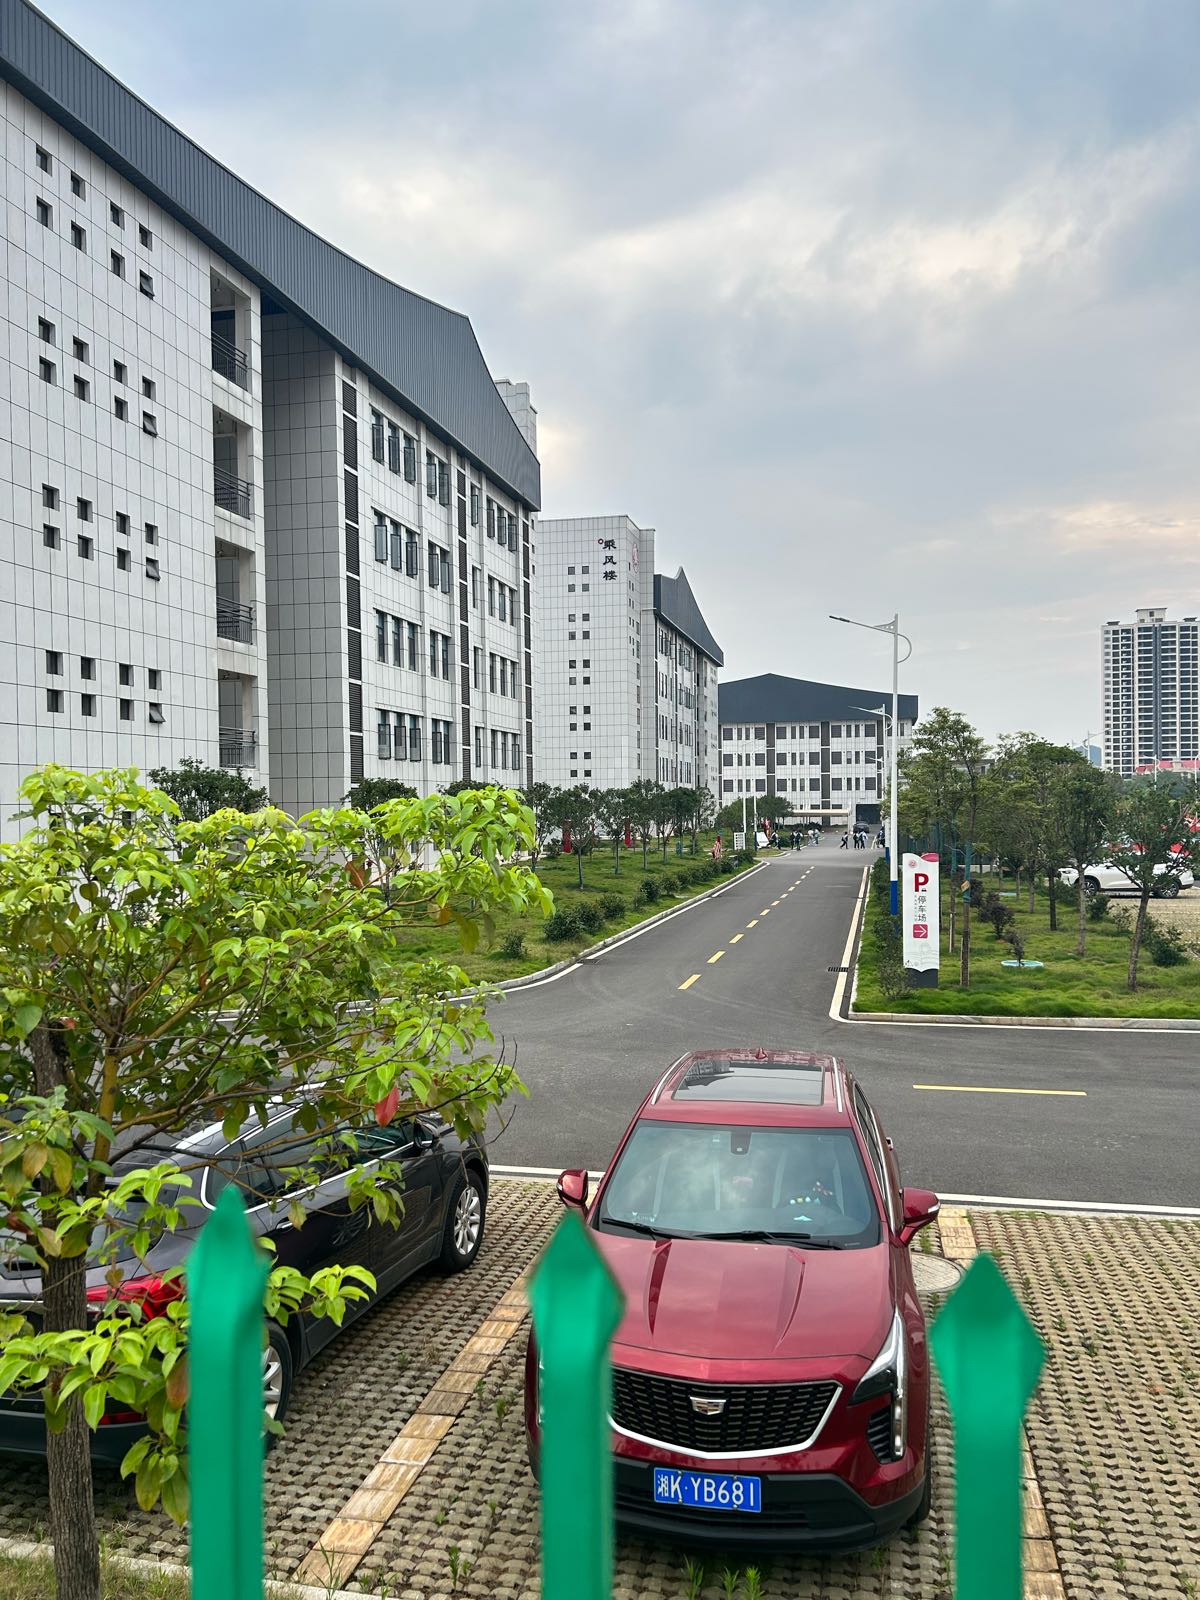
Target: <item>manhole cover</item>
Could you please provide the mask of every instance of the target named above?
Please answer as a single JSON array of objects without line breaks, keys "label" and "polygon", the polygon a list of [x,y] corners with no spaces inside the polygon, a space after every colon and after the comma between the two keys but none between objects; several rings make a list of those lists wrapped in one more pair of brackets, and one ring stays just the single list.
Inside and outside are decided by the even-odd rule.
[{"label": "manhole cover", "polygon": [[911,1256],[915,1285],[918,1293],[944,1293],[956,1287],[962,1274],[958,1266],[942,1257],[931,1253],[925,1253],[917,1249],[912,1252]]}]

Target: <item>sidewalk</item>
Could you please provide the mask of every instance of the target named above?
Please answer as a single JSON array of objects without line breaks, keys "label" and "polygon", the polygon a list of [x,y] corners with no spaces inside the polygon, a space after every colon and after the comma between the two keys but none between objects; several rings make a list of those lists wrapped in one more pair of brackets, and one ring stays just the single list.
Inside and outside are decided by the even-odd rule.
[{"label": "sidewalk", "polygon": [[[391,1296],[301,1376],[286,1436],[267,1464],[267,1560],[275,1577],[408,1600],[467,1595],[478,1600],[537,1600],[538,1495],[526,1466],[521,1401],[525,1322],[519,1282],[560,1213],[552,1184],[496,1178],[484,1251],[472,1272],[447,1280],[429,1273]],[[917,1257],[967,1258],[976,1247],[992,1250],[1047,1344],[1048,1362],[1028,1414],[1027,1593],[1031,1600],[1194,1600],[1200,1578],[1200,1223],[948,1208]],[[951,1584],[952,1465],[946,1408],[934,1393],[934,1509],[926,1526],[877,1550],[842,1558],[773,1557],[759,1562],[763,1600],[873,1597],[948,1600]],[[682,1552],[621,1537],[617,1543],[616,1600],[723,1598],[725,1561],[706,1555],[703,1586],[689,1590]],[[160,1516],[146,1516],[114,1474],[97,1485],[103,1532],[111,1548],[160,1561],[186,1562],[186,1535]],[[0,1535],[45,1537],[45,1475],[40,1463],[0,1460]],[[743,1557],[729,1562],[735,1594],[746,1594]],[[941,1298],[926,1294],[931,1314]]]}]

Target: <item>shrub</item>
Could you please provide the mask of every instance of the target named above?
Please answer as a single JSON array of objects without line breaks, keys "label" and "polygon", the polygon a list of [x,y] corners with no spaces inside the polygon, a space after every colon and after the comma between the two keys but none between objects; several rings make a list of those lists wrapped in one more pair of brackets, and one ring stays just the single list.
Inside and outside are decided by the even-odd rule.
[{"label": "shrub", "polygon": [[1008,937],[1008,931],[1015,920],[1015,913],[997,894],[989,892],[979,902],[973,890],[971,903],[978,904],[982,917],[989,922],[997,939],[1002,941]]},{"label": "shrub", "polygon": [[596,933],[602,929],[604,921],[604,914],[600,904],[594,900],[586,900],[579,903],[575,910],[579,924],[583,931],[589,933]]},{"label": "shrub", "polygon": [[727,856],[722,856],[717,863],[718,873],[723,876],[731,874],[735,871],[735,864],[734,860]]},{"label": "shrub", "polygon": [[658,881],[660,888],[665,895],[674,895],[682,892],[686,885],[683,874],[675,871],[662,873]]},{"label": "shrub", "polygon": [[876,944],[876,968],[881,988],[888,999],[894,1001],[904,996],[908,991],[903,959],[902,942],[899,918],[888,914],[881,919]]},{"label": "shrub", "polygon": [[544,926],[544,937],[547,942],[561,942],[579,938],[584,932],[577,907],[567,907],[556,910],[548,917]]},{"label": "shrub", "polygon": [[639,892],[641,897],[641,904],[654,904],[660,899],[660,892],[658,883],[653,878],[647,878],[642,881]]},{"label": "shrub", "polygon": [[552,860],[560,858],[562,854],[562,845],[560,840],[556,839],[551,839],[546,845],[542,853],[544,859]]},{"label": "shrub", "polygon": [[616,892],[606,892],[600,896],[599,903],[604,916],[605,920],[617,920],[624,916],[627,904],[625,898]]},{"label": "shrub", "polygon": [[509,959],[522,959],[526,954],[524,933],[515,928],[508,934],[499,947],[499,954]]},{"label": "shrub", "polygon": [[1087,901],[1087,917],[1090,922],[1098,922],[1104,920],[1108,915],[1111,903],[1110,898],[1103,893],[1098,892]]},{"label": "shrub", "polygon": [[1025,954],[1025,942],[1023,934],[1015,925],[1006,929],[997,935],[1011,947],[1013,957],[1019,962],[1023,962]]},{"label": "shrub", "polygon": [[1148,953],[1154,965],[1164,967],[1181,965],[1188,959],[1187,948],[1181,932],[1177,927],[1160,923],[1148,915],[1145,924],[1143,934],[1143,947]]}]

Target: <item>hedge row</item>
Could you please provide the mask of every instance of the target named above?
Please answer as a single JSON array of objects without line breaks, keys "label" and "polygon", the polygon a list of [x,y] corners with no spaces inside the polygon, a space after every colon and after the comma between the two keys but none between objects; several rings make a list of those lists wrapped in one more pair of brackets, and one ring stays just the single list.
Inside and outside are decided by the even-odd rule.
[{"label": "hedge row", "polygon": [[735,872],[741,866],[748,865],[754,858],[751,853],[743,851],[714,860],[710,859],[682,864],[673,870],[643,880],[630,898],[611,892],[557,908],[544,924],[544,937],[548,943],[572,941],[601,932],[605,924],[623,919],[629,910],[654,905]]}]

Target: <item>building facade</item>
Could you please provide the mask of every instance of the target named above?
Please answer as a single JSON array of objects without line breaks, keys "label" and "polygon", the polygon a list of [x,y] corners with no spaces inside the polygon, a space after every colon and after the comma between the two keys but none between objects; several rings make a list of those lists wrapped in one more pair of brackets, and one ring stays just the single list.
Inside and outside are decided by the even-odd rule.
[{"label": "building facade", "polygon": [[654,573],[655,530],[640,527],[626,516],[537,520],[538,571],[536,630],[538,644],[536,777],[555,786],[625,787],[645,777],[671,787],[711,787],[717,759],[716,685],[723,657],[702,616],[682,568],[673,579]]},{"label": "building facade", "polygon": [[4,355],[0,361],[0,656],[6,688],[0,768],[0,828],[9,834],[18,785],[35,765],[172,767],[184,756],[245,771],[293,813],[340,801],[359,776],[396,776],[424,793],[461,776],[527,784],[533,756],[531,515],[541,494],[528,386],[491,380],[467,320],[392,284],[311,234],[188,141],[22,0],[0,0],[0,131],[5,181]]},{"label": "building facade", "polygon": [[1198,700],[1200,624],[1195,616],[1168,622],[1164,606],[1138,609],[1133,622],[1109,621],[1102,625],[1103,766],[1126,777],[1173,763],[1194,762],[1200,754],[1200,704]]},{"label": "building facade", "polygon": [[[854,821],[878,822],[890,760],[890,692],[831,685],[770,674],[721,684],[719,694],[720,754],[718,804],[722,807],[746,797],[783,796],[789,803],[788,821],[838,827]],[[919,710],[916,695],[899,696],[899,747],[902,754],[909,747]]]}]

